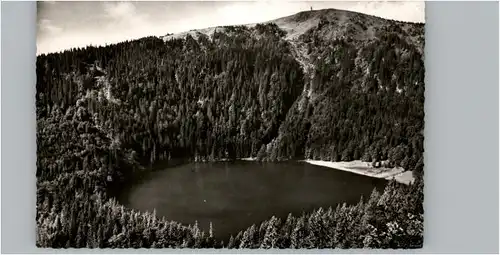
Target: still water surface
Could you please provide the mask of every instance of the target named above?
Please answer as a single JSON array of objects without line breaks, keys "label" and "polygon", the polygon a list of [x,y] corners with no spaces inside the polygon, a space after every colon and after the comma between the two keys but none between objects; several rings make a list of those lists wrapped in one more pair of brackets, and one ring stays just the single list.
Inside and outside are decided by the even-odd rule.
[{"label": "still water surface", "polygon": [[342,171],[298,162],[274,163],[238,162],[204,163],[192,163],[168,168],[152,172],[137,182],[123,188],[118,198],[121,203],[129,207],[143,211],[151,211],[156,208],[157,216],[187,224],[194,224],[195,220],[203,230],[208,231],[210,221],[213,225],[214,233],[217,238],[227,240],[230,235],[235,235],[240,231],[269,218],[273,215],[284,218],[290,213],[297,215],[322,207],[334,207],[338,204],[344,202],[353,204],[358,202],[361,196],[368,198],[372,190],[376,188],[380,191],[384,188],[386,181]]}]

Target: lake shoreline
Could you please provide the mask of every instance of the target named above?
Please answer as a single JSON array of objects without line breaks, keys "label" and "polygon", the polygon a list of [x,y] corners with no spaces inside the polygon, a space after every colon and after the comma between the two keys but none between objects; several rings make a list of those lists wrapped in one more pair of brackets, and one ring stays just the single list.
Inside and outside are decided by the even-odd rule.
[{"label": "lake shoreline", "polygon": [[303,162],[310,164],[326,167],[333,169],[345,171],[357,174],[371,177],[376,178],[390,180],[395,179],[396,182],[408,185],[414,182],[414,178],[411,171],[404,171],[404,169],[400,167],[392,168],[382,168],[384,167],[376,168],[372,167],[371,163],[358,160],[351,161],[347,162],[337,162],[317,160],[300,160]]},{"label": "lake shoreline", "polygon": [[156,215],[186,225],[194,225],[197,221],[199,229],[207,233],[210,229],[211,222],[216,237],[225,242],[253,224],[259,224],[273,216],[284,219],[290,214],[297,215],[323,208],[335,207],[340,204],[356,205],[361,197],[369,197],[373,190],[383,191],[388,183],[382,179],[375,179],[339,171],[334,171],[294,160],[278,162],[262,162],[255,160],[238,158],[215,162],[191,162],[170,167],[167,163],[155,165],[156,171],[148,171],[140,181],[127,183],[115,197],[119,204],[137,211],[148,212],[156,210]]},{"label": "lake shoreline", "polygon": [[[415,179],[413,175],[412,171],[406,171],[400,167],[389,168],[381,167],[377,168],[373,167],[370,162],[365,162],[360,160],[348,161],[341,161],[337,162],[329,161],[307,159],[305,160],[296,160],[299,162],[303,162],[314,165],[326,167],[332,169],[344,171],[366,176],[374,178],[390,180],[394,179],[397,182],[402,184],[409,185],[413,183]],[[238,158],[235,160],[246,161],[251,161],[255,162],[259,160],[255,157],[249,157],[245,158]],[[228,162],[233,161],[226,158],[210,161],[213,162]]]}]

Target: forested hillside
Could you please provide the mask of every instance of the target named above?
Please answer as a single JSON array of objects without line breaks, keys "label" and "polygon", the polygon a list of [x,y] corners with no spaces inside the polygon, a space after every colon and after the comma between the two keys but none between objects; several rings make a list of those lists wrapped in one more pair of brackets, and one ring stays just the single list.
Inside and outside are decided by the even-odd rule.
[{"label": "forested hillside", "polygon": [[328,10],[302,13],[264,24],[215,28],[211,34],[193,32],[181,37],[150,37],[103,47],[87,47],[37,57],[36,111],[37,117],[37,245],[45,247],[274,247],[312,248],[331,247],[417,247],[422,245],[423,195],[421,179],[409,187],[391,184],[381,196],[375,193],[367,202],[280,220],[275,218],[261,224],[259,230],[254,226],[229,240],[216,240],[216,232],[204,233],[196,226],[183,226],[168,219],[159,219],[154,213],[136,212],[121,206],[110,198],[108,188],[130,179],[156,162],[180,159],[210,161],[251,157],[270,161],[309,158],[336,161],[360,159],[375,162],[385,160],[421,175],[423,167],[423,105],[424,101],[423,24],[402,23],[350,12]]}]

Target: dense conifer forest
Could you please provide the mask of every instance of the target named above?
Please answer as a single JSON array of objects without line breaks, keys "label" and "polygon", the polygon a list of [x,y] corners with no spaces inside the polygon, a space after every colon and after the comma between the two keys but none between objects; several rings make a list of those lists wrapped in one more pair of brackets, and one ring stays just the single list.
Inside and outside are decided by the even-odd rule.
[{"label": "dense conifer forest", "polygon": [[[423,145],[424,109],[423,24],[398,22],[350,12],[329,10],[302,13],[274,22],[248,26],[217,27],[212,34],[192,33],[182,37],[149,37],[106,46],[73,49],[58,53],[44,54],[37,57],[36,109],[37,123],[37,247],[98,247],[280,248],[418,248],[423,244]],[[402,167],[416,176],[415,184],[406,185],[390,182],[382,193],[376,191],[355,205],[340,205],[282,219],[275,217],[252,226],[227,240],[217,240],[217,225],[205,233],[196,224],[186,226],[148,212],[140,212],[121,206],[110,194],[110,189],[148,170],[154,163],[177,160],[212,161],[249,157],[264,161],[311,159],[338,161],[362,160]],[[319,20],[307,30],[292,39],[279,23],[299,24]]]}]

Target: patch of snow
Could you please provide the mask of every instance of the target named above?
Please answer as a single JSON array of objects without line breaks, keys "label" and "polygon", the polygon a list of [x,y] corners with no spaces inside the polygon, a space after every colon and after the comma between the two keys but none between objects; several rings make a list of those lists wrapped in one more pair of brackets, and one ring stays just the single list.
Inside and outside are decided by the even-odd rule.
[{"label": "patch of snow", "polygon": [[392,177],[388,177],[385,179],[389,180],[394,179],[398,182],[401,183],[408,185],[413,183],[415,179],[413,176],[413,172],[411,171],[405,171],[405,172],[398,174]]},{"label": "patch of snow", "polygon": [[271,21],[267,23],[274,23],[287,33],[285,39],[290,40],[294,40],[298,39],[298,37],[306,32],[310,29],[318,25],[320,19],[316,18],[311,18],[306,21],[302,22],[290,22],[285,19],[286,20],[284,20]]},{"label": "patch of snow", "polygon": [[405,172],[403,168],[398,167],[394,168],[382,168],[384,167],[376,168],[372,167],[371,162],[365,162],[358,160],[346,162],[336,162],[317,160],[304,160],[304,162],[315,165],[326,167],[349,172],[366,176],[383,179],[394,179],[398,182],[405,184],[408,184],[414,181],[414,177],[406,172],[412,172],[410,171]]},{"label": "patch of snow", "polygon": [[210,27],[212,28],[196,29],[187,31],[169,35],[162,37],[163,41],[166,41],[174,39],[184,39],[188,34],[191,35],[194,39],[198,39],[198,38],[200,34],[204,34],[208,36],[211,39],[216,29],[218,30],[223,28],[215,27]]},{"label": "patch of snow", "polygon": [[254,157],[248,157],[246,158],[240,158],[240,160],[249,161],[255,161],[258,159]]}]

